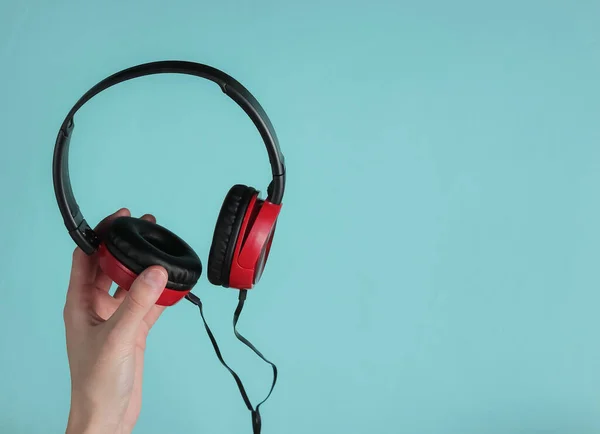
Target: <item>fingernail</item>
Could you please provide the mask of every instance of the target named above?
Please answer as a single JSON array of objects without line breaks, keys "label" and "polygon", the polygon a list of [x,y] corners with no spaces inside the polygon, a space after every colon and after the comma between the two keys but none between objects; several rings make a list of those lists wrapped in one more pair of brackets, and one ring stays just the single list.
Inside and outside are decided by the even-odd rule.
[{"label": "fingernail", "polygon": [[156,290],[160,290],[164,288],[167,282],[168,276],[164,269],[158,268],[151,268],[145,272],[143,276],[144,280],[152,289]]}]

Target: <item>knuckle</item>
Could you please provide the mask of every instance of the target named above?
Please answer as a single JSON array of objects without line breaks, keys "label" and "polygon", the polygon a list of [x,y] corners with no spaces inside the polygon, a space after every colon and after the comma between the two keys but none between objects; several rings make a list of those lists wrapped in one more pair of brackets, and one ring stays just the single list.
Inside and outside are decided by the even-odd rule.
[{"label": "knuckle", "polygon": [[135,313],[139,311],[145,310],[145,305],[141,299],[140,301],[140,297],[137,292],[139,291],[130,291],[128,295],[129,302],[127,304],[127,309],[128,309],[130,313]]}]

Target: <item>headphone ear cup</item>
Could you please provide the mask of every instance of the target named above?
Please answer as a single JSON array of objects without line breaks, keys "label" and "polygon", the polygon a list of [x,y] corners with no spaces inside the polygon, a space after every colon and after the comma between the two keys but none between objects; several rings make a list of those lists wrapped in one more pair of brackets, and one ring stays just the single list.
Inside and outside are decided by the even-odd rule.
[{"label": "headphone ear cup", "polygon": [[121,217],[114,220],[109,227],[103,241],[107,252],[117,261],[124,266],[134,274],[138,275],[146,268],[153,265],[159,265],[165,268],[168,273],[168,279],[167,288],[179,291],[188,291],[197,283],[202,271],[202,265],[200,259],[194,251],[185,241],[169,230],[155,223],[134,217]]},{"label": "headphone ear cup", "polygon": [[239,184],[232,187],[226,196],[219,214],[215,228],[212,243],[209,254],[207,275],[210,282],[217,286],[229,287],[229,282],[232,263],[235,249],[240,233],[243,221],[253,197],[259,193],[254,188]]}]

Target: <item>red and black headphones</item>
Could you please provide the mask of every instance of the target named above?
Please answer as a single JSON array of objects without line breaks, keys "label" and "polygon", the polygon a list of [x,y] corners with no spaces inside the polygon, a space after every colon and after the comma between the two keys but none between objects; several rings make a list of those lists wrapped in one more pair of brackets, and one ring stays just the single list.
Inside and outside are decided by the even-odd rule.
[{"label": "red and black headphones", "polygon": [[174,73],[194,75],[213,81],[246,112],[257,128],[265,144],[270,162],[273,179],[268,189],[268,196],[266,200],[259,199],[257,190],[243,185],[235,185],[226,196],[217,221],[208,260],[208,280],[215,285],[245,290],[250,289],[258,282],[268,256],[285,189],[285,164],[274,129],[267,115],[253,95],[240,83],[225,73],[207,65],[181,61],[160,61],[136,66],[117,73],[103,80],[84,94],[70,111],[63,122],[56,141],[53,163],[53,176],[56,199],[66,227],[73,240],[88,255],[98,252],[100,268],[120,286],[127,290],[137,275],[151,265],[162,265],[168,272],[168,283],[157,304],[168,306],[173,305],[188,294],[197,282],[202,272],[202,265],[198,256],[188,244],[169,230],[157,224],[133,217],[122,217],[115,220],[101,240],[84,219],[73,193],[69,177],[68,152],[74,125],[73,116],[90,99],[106,89],[124,81],[153,74]]},{"label": "red and black headphones", "polygon": [[274,129],[266,113],[252,94],[240,83],[222,71],[206,65],[183,61],[159,61],[135,66],[116,73],[98,83],[82,96],[68,113],[61,126],[56,140],[53,161],[53,180],[56,199],[66,227],[73,240],[88,255],[97,254],[100,267],[120,287],[128,289],[142,271],[152,265],[160,265],[168,271],[168,283],[156,304],[172,306],[184,297],[199,307],[205,326],[218,358],[234,377],[246,404],[251,413],[254,433],[260,432],[261,426],[259,407],[253,408],[239,378],[224,361],[213,335],[204,319],[201,300],[190,292],[202,274],[202,265],[198,256],[186,242],[169,230],[157,224],[134,217],[121,217],[114,220],[101,237],[89,226],[80,210],[72,190],[69,174],[68,156],[69,146],[74,126],[74,115],[87,102],[97,94],[121,82],[148,75],[171,73],[194,75],[214,82],[246,112],[258,130],[265,144],[271,166],[272,178],[265,200],[258,198],[259,192],[251,187],[236,184],[227,194],[218,217],[208,258],[208,279],[212,284],[241,290],[239,303],[234,315],[234,331],[237,338],[273,367],[274,378],[268,398],[273,390],[277,377],[277,369],[246,339],[238,333],[236,327],[246,296],[246,290],[251,289],[259,281],[268,257],[285,189],[285,164]]}]

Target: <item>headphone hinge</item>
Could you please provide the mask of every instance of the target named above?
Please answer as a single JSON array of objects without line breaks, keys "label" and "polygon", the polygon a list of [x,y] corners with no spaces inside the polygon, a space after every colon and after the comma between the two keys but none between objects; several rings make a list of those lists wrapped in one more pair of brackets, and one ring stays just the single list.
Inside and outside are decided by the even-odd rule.
[{"label": "headphone hinge", "polygon": [[77,228],[69,232],[70,236],[75,242],[87,255],[91,255],[96,251],[100,243],[100,240],[97,235],[93,230],[88,224],[84,218]]}]

